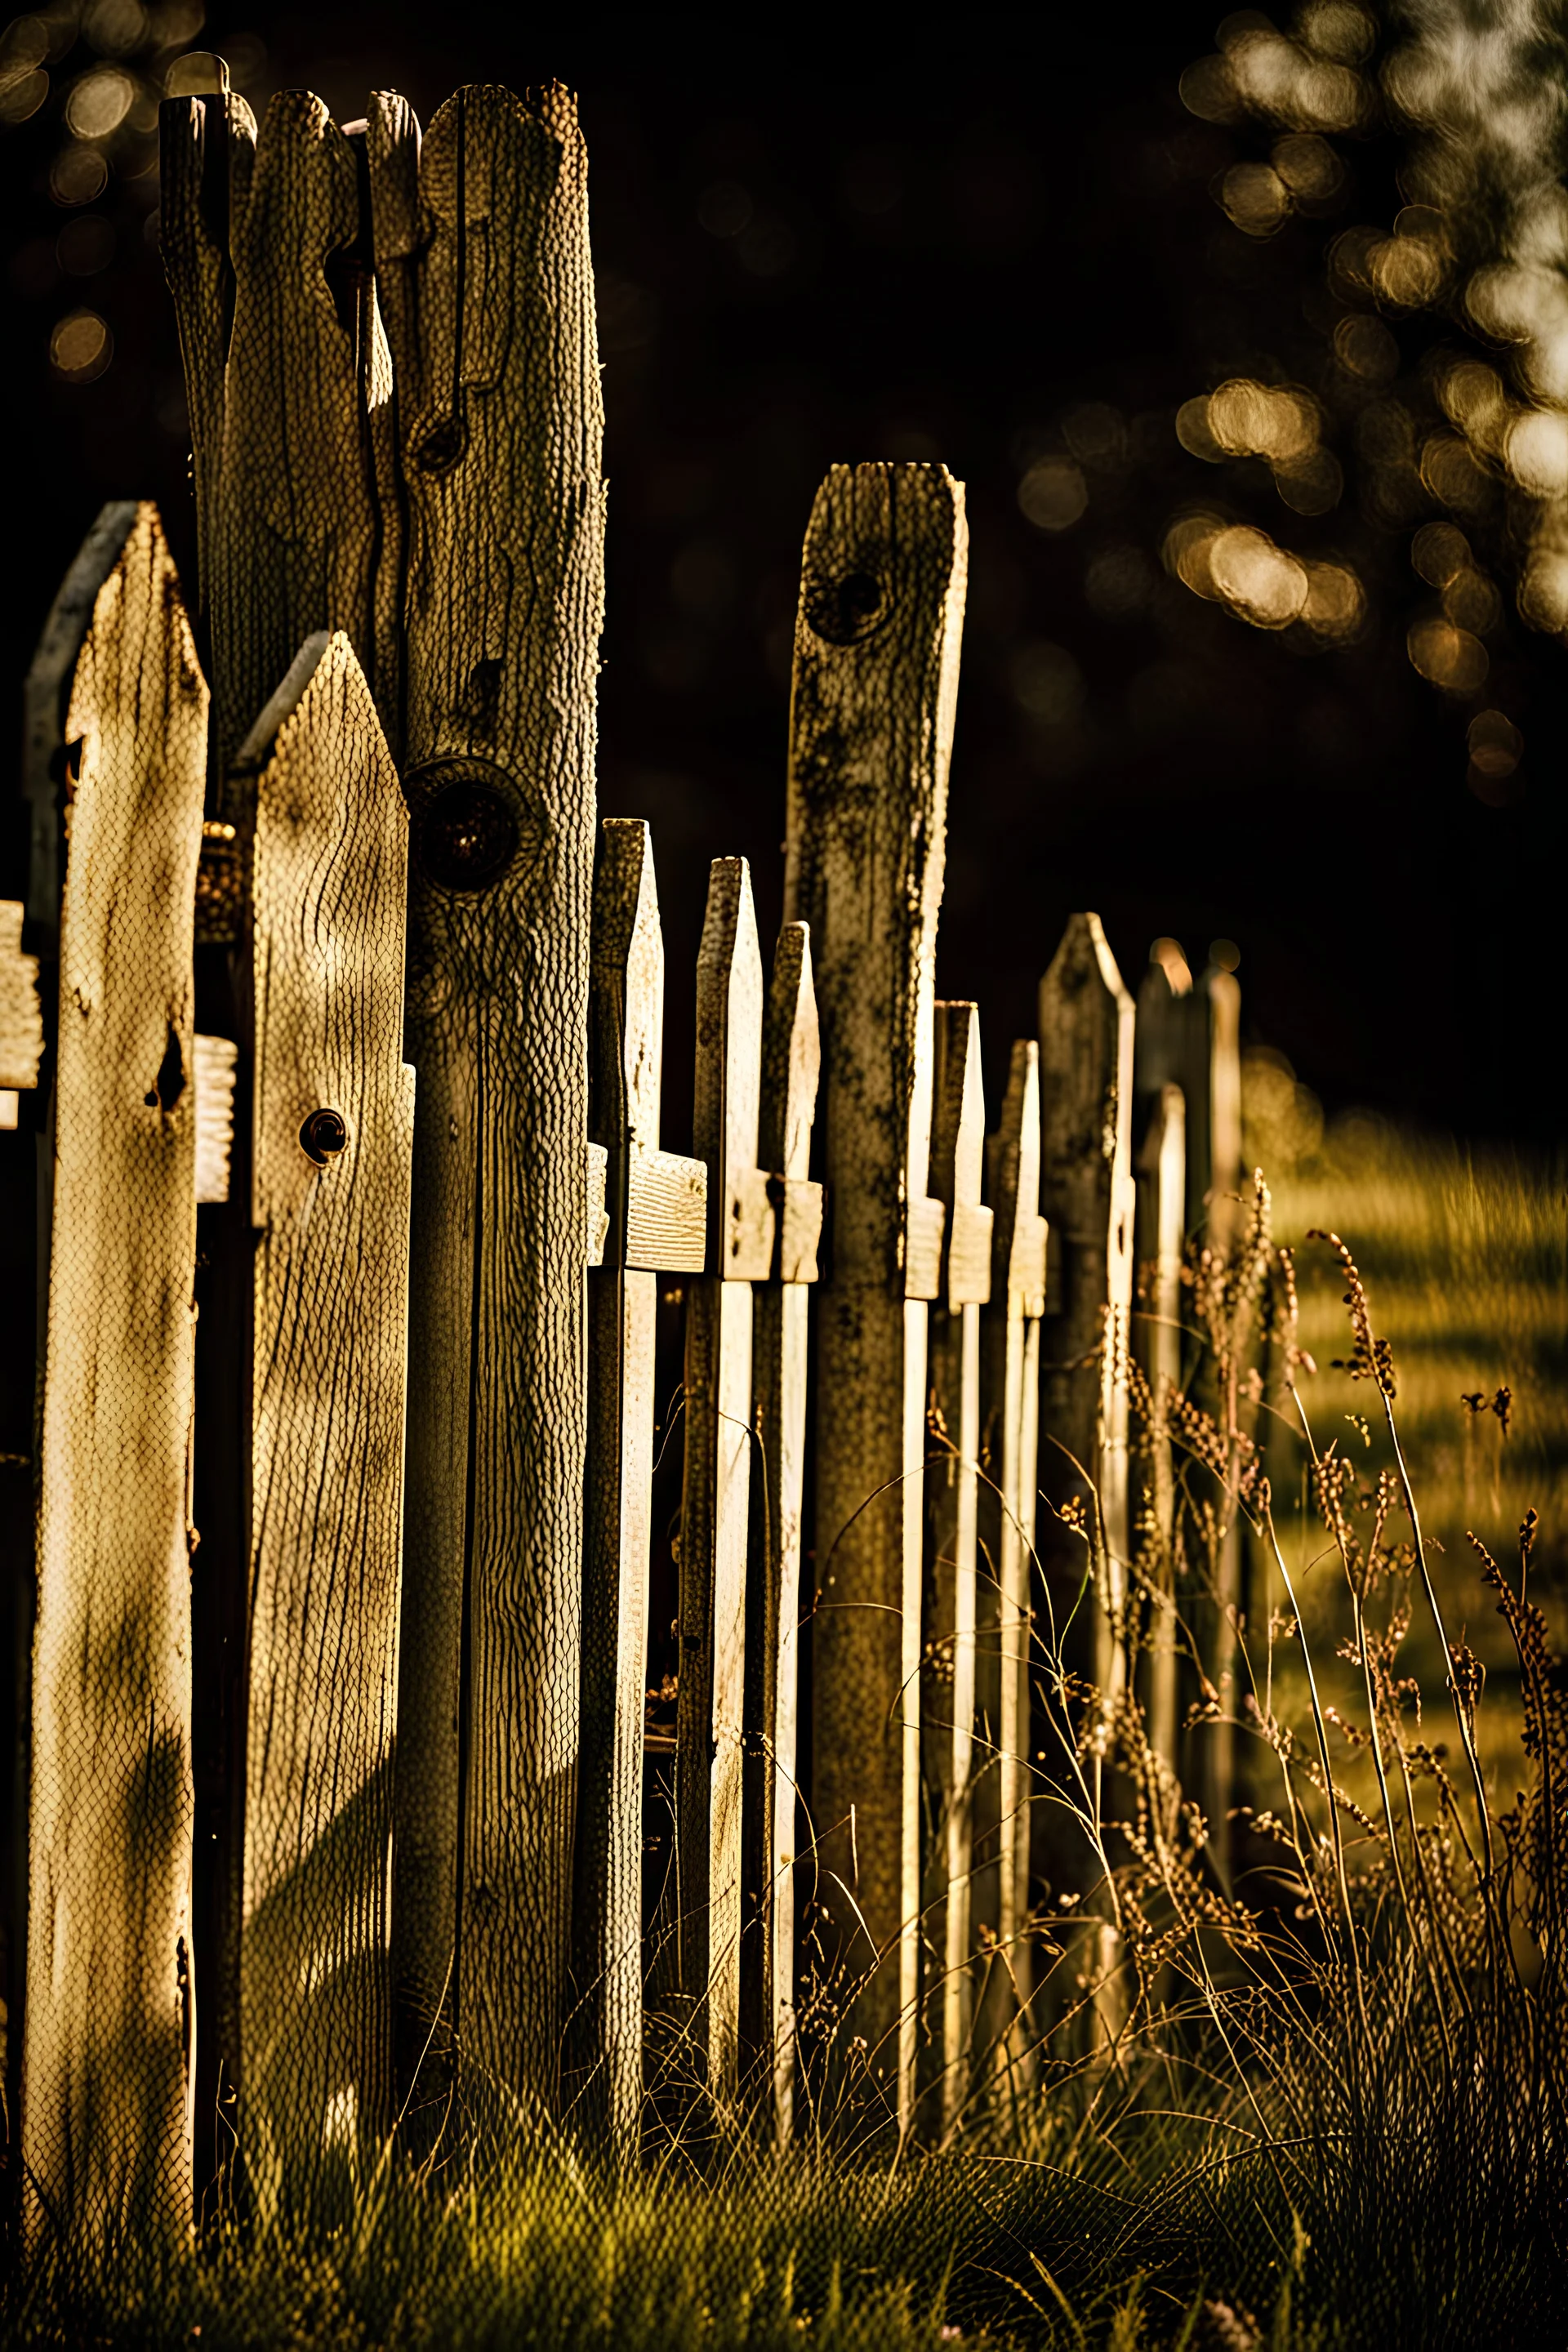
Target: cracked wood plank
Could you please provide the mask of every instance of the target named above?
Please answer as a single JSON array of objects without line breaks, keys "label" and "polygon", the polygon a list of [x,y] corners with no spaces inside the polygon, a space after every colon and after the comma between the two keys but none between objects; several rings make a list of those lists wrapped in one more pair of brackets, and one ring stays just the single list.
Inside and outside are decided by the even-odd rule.
[{"label": "cracked wood plank", "polygon": [[420,1078],[416,1118],[395,1928],[407,2081],[432,2032],[455,2033],[479,2075],[554,2102],[565,2013],[577,1762],[584,1454],[588,963],[594,829],[595,686],[603,598],[602,417],[587,226],[585,154],[571,95],[552,85],[521,98],[492,86],[462,89],[437,112],[422,144],[412,110],[392,93],[372,94],[366,154],[377,287],[393,351],[401,473],[407,502],[402,768],[413,824],[407,1045]]},{"label": "cracked wood plank", "polygon": [[795,1886],[801,1545],[807,1396],[809,1286],[818,1278],[816,1247],[823,1194],[807,1177],[822,1058],[807,926],[797,921],[781,929],[763,1020],[758,1157],[772,1174],[779,1225],[773,1275],[754,1295],[753,1421],[758,1450],[752,1477],[745,1674],[745,1748],[742,1826],[742,2045],[749,2074],[755,2074],[781,2147],[793,2132],[795,2078]]},{"label": "cracked wood plank", "polygon": [[818,1294],[812,1790],[831,1956],[860,1988],[845,2030],[865,2035],[889,2118],[908,2128],[914,2099],[920,1910],[919,1676],[928,1308],[908,1290],[929,1166],[934,957],[967,551],[963,490],[942,467],[904,464],[834,467],[817,493],[805,541],[793,687],[785,916],[810,922],[822,1037],[824,1171],[832,1207],[831,1265]]},{"label": "cracked wood plank", "polygon": [[921,1730],[926,1842],[922,1941],[922,2021],[919,2067],[923,2130],[939,2140],[954,2127],[967,2096],[973,2012],[971,1931],[972,1790],[976,1665],[975,1632],[982,1307],[991,1293],[993,1211],[981,1202],[985,1139],[978,1009],[972,1002],[944,1002],[935,1005],[933,1101],[930,1192],[948,1209],[943,1290],[931,1318],[931,1439],[926,1482],[930,1549],[922,1616]]},{"label": "cracked wood plank", "polygon": [[255,1093],[250,1213],[256,1235],[250,1660],[240,2020],[245,2071],[239,2128],[249,2183],[264,2212],[304,2201],[335,2165],[363,2179],[393,2119],[388,1897],[395,1723],[414,1073],[402,1063],[407,818],[368,688],[345,633],[310,638],[235,761],[254,776]]},{"label": "cracked wood plank", "polygon": [[38,1616],[34,1667],[29,1934],[21,2137],[29,2220],[95,2237],[126,2230],[181,2242],[191,2206],[189,1895],[191,1832],[188,1455],[192,1421],[195,1148],[192,1092],[193,911],[205,782],[207,696],[157,510],[143,504],[95,596],[70,694],[66,739],[79,742],[61,929],[52,1243],[38,1533]]}]

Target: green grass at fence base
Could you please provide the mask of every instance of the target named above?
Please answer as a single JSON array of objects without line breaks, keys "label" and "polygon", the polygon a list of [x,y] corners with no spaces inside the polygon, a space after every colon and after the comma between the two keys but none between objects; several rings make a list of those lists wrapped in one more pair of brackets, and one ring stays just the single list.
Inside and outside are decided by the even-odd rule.
[{"label": "green grass at fence base", "polygon": [[90,2256],[43,2250],[12,2277],[0,2302],[0,2342],[16,2347],[199,2345],[202,2352],[391,2347],[832,2347],[837,2352],[898,2352],[939,2345],[1192,2347],[1194,2352],[1330,2352],[1330,2347],[1561,2343],[1568,2333],[1560,2221],[1541,2207],[1561,2186],[1510,2158],[1519,2121],[1495,2072],[1459,2069],[1457,2104],[1429,2105],[1409,2074],[1344,2101],[1350,2046],[1329,2014],[1310,2071],[1259,2072],[1253,2088],[1269,2100],[1285,2082],[1295,2128],[1278,2109],[1273,2147],[1261,2147],[1248,2095],[1207,2063],[1220,2053],[1173,2026],[1122,2074],[1087,2075],[1020,2109],[1006,2142],[873,2166],[800,2150],[781,2159],[740,2144],[714,2152],[704,2179],[677,2153],[627,2180],[602,2176],[563,2141],[538,2139],[432,2179],[391,2161],[336,2228],[316,2233],[226,2231],[201,2250],[123,2245]]}]

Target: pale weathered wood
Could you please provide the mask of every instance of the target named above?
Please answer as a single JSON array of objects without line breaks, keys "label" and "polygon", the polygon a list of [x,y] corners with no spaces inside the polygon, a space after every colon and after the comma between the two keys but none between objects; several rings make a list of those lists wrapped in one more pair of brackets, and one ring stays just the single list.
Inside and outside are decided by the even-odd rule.
[{"label": "pale weathered wood", "polygon": [[244,2071],[239,2131],[250,2185],[264,2211],[307,2198],[334,2161],[370,2168],[393,2115],[388,1898],[393,1811],[414,1074],[402,1061],[407,818],[365,679],[345,634],[312,638],[289,673],[287,710],[275,699],[235,757],[237,770],[254,772],[255,1067],[251,1213],[255,1233],[253,1531],[241,2021]]},{"label": "pale weathered wood", "polygon": [[926,1385],[926,1305],[908,1296],[912,1203],[924,1199],[929,1170],[934,954],[967,552],[963,489],[938,466],[835,467],[817,494],[806,538],[794,670],[785,914],[810,923],[822,1033],[825,1174],[832,1204],[831,1269],[819,1292],[812,1788],[829,1962],[860,1989],[849,2024],[870,2046],[868,2079],[902,2130],[912,2119],[917,2039],[920,1885],[919,1676]]},{"label": "pale weathered wood", "polygon": [[939,1003],[935,1007],[930,1193],[947,1209],[946,1280],[930,1327],[930,1454],[926,1480],[930,1552],[923,1595],[921,1706],[923,1795],[922,2020],[918,2068],[925,2131],[940,2139],[955,2125],[966,2095],[973,2015],[971,1960],[971,1813],[975,1680],[977,1484],[980,1446],[980,1320],[991,1286],[992,1210],[983,1203],[984,1116],[977,1007],[971,1003]]},{"label": "pale weathered wood", "polygon": [[198,1204],[226,1202],[229,1196],[237,1047],[234,1040],[197,1034],[194,1040],[194,1102],[196,1128],[195,1197]]},{"label": "pale weathered wood", "polygon": [[[1086,1543],[1054,1515],[1064,1507],[1077,1510],[1097,1560],[1093,1590],[1079,1607],[1074,1630],[1061,1644],[1061,1664],[1112,1702],[1126,1684],[1126,1571],[1129,1546],[1126,1365],[1133,1264],[1135,1200],[1131,1159],[1135,1004],[1123,984],[1097,915],[1073,916],[1039,990],[1043,1208],[1060,1241],[1060,1287],[1047,1301],[1042,1351],[1039,1488],[1055,1507],[1041,1521],[1037,1543],[1054,1624],[1062,1627],[1082,1588],[1086,1571]],[[1067,1804],[1035,1808],[1035,1871],[1058,1893],[1080,1891],[1100,1874],[1089,1844],[1069,1828]],[[1085,1801],[1053,1729],[1043,1769],[1069,1801]],[[1094,1969],[1102,1979],[1111,1958],[1108,1932],[1098,1934]],[[1089,1770],[1088,1797],[1097,1802],[1103,1777],[1097,1760]],[[1096,2013],[1108,2019],[1107,1996]]]},{"label": "pale weathered wood", "polygon": [[44,1046],[42,1013],[38,992],[38,959],[21,950],[25,907],[22,901],[0,900],[0,1127],[15,1129],[18,1119],[18,1092],[36,1088]]},{"label": "pale weathered wood", "polygon": [[713,861],[698,969],[693,1140],[709,1171],[709,1270],[687,1288],[686,1437],[680,1545],[679,1661],[677,1729],[678,1909],[674,1925],[683,2017],[716,2096],[732,2096],[738,2082],[743,1724],[753,1320],[751,1282],[733,1274],[738,1207],[758,1166],[763,979],[747,862],[733,857]]},{"label": "pale weathered wood", "polygon": [[988,1958],[975,2054],[983,2069],[1025,2057],[1018,2028],[1033,1990],[1032,1953],[1027,1942],[1033,1780],[1030,1688],[1033,1651],[1030,1600],[1033,1486],[1038,1371],[1031,1379],[1031,1340],[1044,1304],[1046,1233],[1039,1214],[1040,1119],[1037,1044],[1015,1041],[998,1130],[986,1143],[987,1185],[994,1214],[992,1286],[981,1332],[981,1458],[986,1474],[979,1511],[982,1570],[976,1605],[976,1722],[984,1763],[977,1771],[973,1812],[973,1916]]},{"label": "pale weathered wood", "polygon": [[590,1131],[605,1150],[607,1227],[605,1264],[588,1277],[589,1382],[581,1685],[581,1733],[573,1948],[574,1985],[571,2107],[625,2160],[636,2157],[642,2092],[642,1780],[651,1501],[657,1274],[626,1264],[632,1155],[658,1154],[664,988],[664,955],[650,836],[642,821],[607,820],[602,827],[594,892],[590,1014]]},{"label": "pale weathered wood", "polygon": [[552,2099],[561,2050],[571,1895],[586,1408],[584,1318],[588,954],[594,827],[594,698],[602,602],[602,417],[586,214],[585,155],[570,95],[552,86],[522,100],[495,87],[463,89],[438,112],[422,146],[411,110],[385,92],[371,98],[367,152],[377,286],[394,356],[400,467],[408,507],[402,768],[413,821],[408,1043],[419,1076],[416,1156],[405,1636],[395,1929],[413,2064],[438,2012],[453,2023],[479,2074]]},{"label": "pale weathered wood", "polygon": [[110,501],[100,510],[61,584],[41,634],[25,680],[22,792],[29,803],[30,845],[26,919],[38,953],[52,958],[58,946],[63,867],[63,813],[67,798],[66,748],[72,740],[67,723],[67,702],[78,658],[100,592],[140,521],[141,510],[135,500]]},{"label": "pale weathered wood", "polygon": [[66,737],[79,743],[61,933],[52,1251],[38,1544],[38,1622],[34,1664],[30,1921],[21,2142],[30,2219],[95,2235],[179,2234],[189,2219],[192,2175],[187,2058],[192,2031],[187,1917],[191,1823],[187,1459],[192,1412],[195,1120],[192,1098],[192,916],[205,777],[207,697],[156,509],[142,506],[98,592],[72,685]]},{"label": "pale weathered wood", "polygon": [[774,1276],[754,1295],[753,1422],[759,1450],[752,1475],[744,1707],[746,1727],[742,1841],[742,2045],[770,2106],[780,2145],[792,2134],[795,2058],[794,1958],[800,1564],[807,1397],[808,1285],[815,1282],[823,1192],[807,1176],[820,1070],[820,1041],[807,926],[796,921],[781,929],[764,1015],[758,1150],[769,1171],[779,1213]]},{"label": "pale weathered wood", "polygon": [[1177,1651],[1175,1621],[1175,1486],[1169,1431],[1170,1397],[1181,1387],[1182,1346],[1181,1277],[1186,1191],[1184,1098],[1179,1085],[1161,1085],[1148,1121],[1138,1163],[1138,1256],[1143,1298],[1133,1317],[1133,1344],[1149,1386],[1152,1414],[1148,1433],[1150,1474],[1149,1501],[1155,1539],[1146,1694],[1150,1745],[1174,1774],[1177,1769]]}]

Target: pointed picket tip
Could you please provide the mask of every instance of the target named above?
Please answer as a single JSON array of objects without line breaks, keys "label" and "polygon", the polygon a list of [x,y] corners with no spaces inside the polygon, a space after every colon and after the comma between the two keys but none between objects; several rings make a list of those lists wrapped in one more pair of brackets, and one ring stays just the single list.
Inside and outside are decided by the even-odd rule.
[{"label": "pointed picket tip", "polygon": [[812,968],[808,924],[794,921],[782,926],[763,1016],[763,1079],[758,1154],[761,1166],[787,1178],[800,1179],[807,1176],[821,1067],[820,1032]]},{"label": "pointed picket tip", "polygon": [[607,1055],[619,1076],[619,1087],[605,1085],[612,1076],[609,1065],[595,1069],[590,1125],[595,1139],[617,1155],[627,1140],[655,1148],[658,1142],[665,961],[651,833],[643,819],[605,819],[601,825],[593,890],[590,966],[591,1021],[597,1055]]},{"label": "pointed picket tip", "polygon": [[929,1191],[950,1209],[980,1202],[984,1186],[984,1105],[980,1055],[978,1004],[968,1001],[938,1001],[934,1007],[934,1064],[931,1160]]},{"label": "pointed picket tip", "polygon": [[1014,1041],[998,1131],[987,1140],[988,1188],[994,1217],[993,1276],[995,1296],[1005,1296],[1030,1317],[1042,1311],[1045,1285],[1046,1222],[1039,1215],[1041,1136],[1038,1044],[1028,1039]]},{"label": "pointed picket tip", "polygon": [[771,1262],[775,1222],[758,1160],[763,1006],[763,976],[748,860],[733,856],[712,861],[697,974],[697,1026],[693,1132],[693,1152],[708,1164],[709,1271],[738,1278],[764,1278]]},{"label": "pointed picket tip", "polygon": [[250,727],[230,765],[230,776],[258,776],[284,754],[298,730],[320,725],[327,712],[334,728],[363,731],[365,754],[390,774],[395,772],[370,688],[349,637],[343,631],[321,631],[306,638],[283,677]]},{"label": "pointed picket tip", "polygon": [[[84,742],[81,764],[93,755],[101,735],[126,712],[133,712],[135,730],[172,725],[174,701],[187,703],[194,721],[205,729],[209,699],[177,572],[156,504],[143,500],[136,506],[131,526],[99,585],[74,670],[65,723],[65,740]],[[149,705],[143,671],[152,662],[163,707]]]},{"label": "pointed picket tip", "polygon": [[1086,992],[1097,990],[1111,1002],[1118,1013],[1131,1013],[1134,1003],[1123,982],[1098,913],[1081,912],[1070,916],[1059,945],[1038,989],[1041,1034],[1046,1034],[1047,1016],[1055,1014],[1058,1007],[1080,1000]]}]

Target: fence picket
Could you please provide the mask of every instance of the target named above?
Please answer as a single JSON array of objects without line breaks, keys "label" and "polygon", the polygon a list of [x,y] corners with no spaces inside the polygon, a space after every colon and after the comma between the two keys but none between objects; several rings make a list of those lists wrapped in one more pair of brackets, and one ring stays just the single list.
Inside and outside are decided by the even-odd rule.
[{"label": "fence picket", "polygon": [[413,820],[409,946],[409,1046],[417,1071],[409,1426],[395,1931],[408,2067],[419,2060],[436,2018],[455,2026],[478,2074],[553,2102],[560,2062],[570,1926],[578,1717],[585,1397],[586,1037],[594,816],[594,701],[602,604],[602,424],[582,141],[570,96],[550,86],[526,102],[496,87],[462,90],[437,112],[425,139],[401,99],[372,96],[367,152],[377,279],[394,354],[400,468],[407,499],[403,772]]},{"label": "fence picket", "polygon": [[642,1788],[658,1273],[640,1260],[631,1205],[637,1180],[651,1166],[665,1174],[664,1195],[691,1202],[684,1240],[666,1232],[657,1265],[668,1270],[700,1269],[706,1250],[706,1167],[658,1151],[664,959],[651,842],[642,821],[605,820],[595,880],[591,986],[591,1134],[605,1154],[606,1232],[601,1264],[588,1274],[589,1385],[574,1961],[575,1986],[574,2096],[584,2119],[625,2159],[636,2155],[642,2088]]},{"label": "fence picket", "polygon": [[738,2084],[743,1725],[748,1526],[752,1436],[752,1280],[765,1278],[772,1262],[776,1216],[757,1162],[764,984],[747,862],[730,857],[713,861],[698,970],[693,1143],[709,1168],[707,1270],[687,1288],[686,1437],[679,1564],[679,1642],[676,1785],[678,1861],[674,1938],[681,2011],[691,2047],[715,2096],[732,2097]]},{"label": "fence picket", "polygon": [[[1104,1588],[1095,1594],[1085,1638],[1069,1641],[1066,1663],[1073,1672],[1091,1676],[1108,1702],[1125,1685],[1126,1567],[1129,1545],[1126,1353],[1132,1282],[1135,1203],[1131,1156],[1134,1012],[1097,915],[1073,915],[1039,990],[1043,1207],[1059,1243],[1059,1276],[1047,1297],[1042,1388],[1040,1487],[1057,1507],[1077,1506],[1092,1529],[1097,1510],[1103,1542]],[[1057,1624],[1060,1625],[1083,1577],[1084,1545],[1053,1519],[1038,1545]],[[1081,1840],[1055,1830],[1056,1808],[1037,1807],[1037,1874],[1067,1888],[1082,1887],[1089,1860]],[[1107,1927],[1094,1968],[1102,1985],[1115,1956]],[[1115,1993],[1102,1990],[1096,2001],[1100,2032],[1112,2025]],[[1091,1790],[1102,1778],[1098,1761],[1089,1768]]]},{"label": "fence picket", "polygon": [[916,2072],[920,1888],[919,1676],[928,1300],[939,1292],[942,1207],[924,1194],[929,1171],[935,942],[967,551],[963,490],[942,467],[903,464],[834,467],[818,491],[806,535],[794,676],[784,914],[810,923],[823,1044],[825,1171],[832,1213],[829,1272],[819,1292],[812,1791],[822,1875],[832,1903],[828,1968],[859,1987],[854,2021],[873,2052],[868,2076],[903,2131],[912,2119]]},{"label": "fence picket", "polygon": [[51,1267],[37,1551],[38,1612],[34,1666],[29,1927],[21,2145],[32,2221],[176,2235],[187,2221],[191,2194],[189,1893],[191,1824],[188,1458],[192,1408],[195,1122],[192,1100],[192,918],[205,779],[207,697],[157,510],[143,505],[96,593],[70,695],[65,736],[79,744],[61,934]]},{"label": "fence picket", "polygon": [[922,1887],[922,1943],[927,1969],[918,2075],[926,2130],[940,2137],[952,2130],[965,2101],[973,2018],[971,1946],[972,1787],[975,1684],[977,1484],[980,1446],[980,1312],[991,1292],[993,1210],[983,1203],[984,1116],[977,1007],[969,1002],[936,1003],[930,1191],[947,1209],[942,1294],[930,1317],[930,1374],[932,1438],[927,1477],[931,1557],[924,1590],[921,1701],[927,1864]]},{"label": "fence picket", "polygon": [[1152,1406],[1149,1439],[1151,1472],[1150,1494],[1158,1548],[1159,1596],[1153,1606],[1147,1696],[1149,1738],[1152,1750],[1174,1772],[1177,1767],[1177,1660],[1174,1571],[1175,1493],[1168,1414],[1170,1396],[1182,1385],[1181,1274],[1185,1210],[1185,1101],[1180,1086],[1164,1083],[1156,1093],[1139,1157],[1137,1175],[1138,1262],[1144,1293],[1142,1316],[1134,1316],[1135,1348],[1148,1381]]},{"label": "fence picket", "polygon": [[388,1893],[395,1711],[414,1073],[401,1062],[407,819],[368,688],[345,634],[310,638],[234,759],[237,773],[254,773],[255,1067],[251,1215],[257,1237],[254,1336],[253,1547],[241,2019],[245,2072],[241,2134],[248,2179],[265,2211],[310,2192],[334,2161],[370,2166],[392,2116]]},{"label": "fence picket", "polygon": [[1045,1307],[1047,1229],[1038,1211],[1040,1164],[1039,1047],[1033,1039],[1015,1041],[998,1131],[986,1141],[987,1183],[994,1217],[991,1299],[981,1319],[981,1456],[988,1472],[979,1516],[985,1565],[976,1604],[976,1713],[983,1746],[974,1811],[975,1860],[972,1900],[975,1924],[985,1931],[991,1953],[976,2032],[982,2065],[1027,2063],[1026,2047],[1018,2028],[1033,1999],[1032,1958],[1026,1933],[1029,1906],[1032,1805],[1031,1654],[1034,1508],[1039,1397],[1038,1326]]},{"label": "fence picket", "polygon": [[754,1293],[753,1411],[758,1450],[752,1475],[745,1678],[742,1841],[742,2043],[743,2054],[769,2085],[773,2124],[781,2146],[792,2135],[795,2059],[794,1980],[797,1706],[803,1488],[806,1429],[809,1286],[816,1283],[824,1195],[807,1175],[820,1071],[820,1043],[807,925],[784,924],[778,940],[763,1022],[758,1157],[769,1174],[777,1227],[770,1277]]}]

